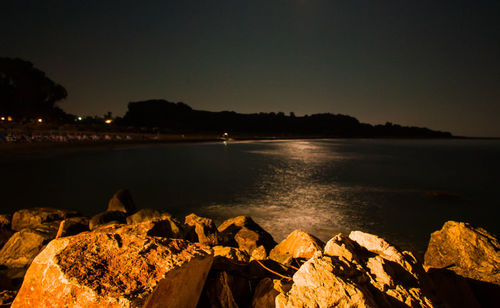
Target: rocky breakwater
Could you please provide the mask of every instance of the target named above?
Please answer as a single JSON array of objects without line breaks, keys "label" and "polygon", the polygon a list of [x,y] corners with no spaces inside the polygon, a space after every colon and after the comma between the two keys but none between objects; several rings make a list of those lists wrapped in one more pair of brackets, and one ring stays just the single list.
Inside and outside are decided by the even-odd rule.
[{"label": "rocky breakwater", "polygon": [[[107,210],[87,219],[74,212],[44,208],[25,210],[13,215],[1,215],[0,225],[9,238],[0,252],[3,270],[7,271],[29,267],[23,280],[24,270],[17,272],[16,281],[1,285],[0,304],[10,304],[15,295],[13,307],[63,307],[275,307],[498,307],[500,297],[498,277],[499,269],[499,245],[496,237],[484,230],[464,223],[447,222],[441,230],[432,234],[423,266],[410,252],[402,250],[378,236],[358,231],[333,236],[326,244],[312,235],[297,229],[280,243],[276,243],[271,235],[249,217],[241,216],[228,219],[217,226],[211,219],[191,214],[182,219],[178,219],[167,213],[153,209],[137,209],[128,191],[121,190],[111,198]],[[27,213],[38,218],[18,219]],[[34,240],[19,240],[21,234]],[[39,235],[28,237],[29,231]],[[23,281],[16,296],[19,281]]]}]

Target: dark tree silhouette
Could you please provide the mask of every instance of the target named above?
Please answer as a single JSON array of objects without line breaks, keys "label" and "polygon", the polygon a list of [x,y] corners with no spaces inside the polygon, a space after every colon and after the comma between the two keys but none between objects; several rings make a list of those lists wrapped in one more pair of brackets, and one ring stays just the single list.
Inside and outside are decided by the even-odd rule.
[{"label": "dark tree silhouette", "polygon": [[361,123],[355,118],[347,115],[326,113],[301,116],[297,116],[292,112],[288,117],[282,112],[276,113],[272,112],[268,113],[242,114],[230,111],[214,112],[195,110],[181,102],[177,103],[158,99],[145,101],[134,102],[128,103],[128,111],[119,122],[120,125],[128,125],[139,127],[160,129],[166,132],[215,132],[220,133],[225,132],[245,134],[253,136],[278,136],[282,137],[291,136],[340,137],[394,137],[417,138],[443,138],[451,137],[451,133],[435,131],[425,128],[399,126],[390,124],[373,126],[365,123]]},{"label": "dark tree silhouette", "polygon": [[0,57],[0,114],[26,119],[42,116],[47,117],[59,117],[62,110],[54,105],[59,101],[67,97],[67,93],[64,87],[56,83],[47,77],[44,72],[34,67],[32,63],[25,60]]}]

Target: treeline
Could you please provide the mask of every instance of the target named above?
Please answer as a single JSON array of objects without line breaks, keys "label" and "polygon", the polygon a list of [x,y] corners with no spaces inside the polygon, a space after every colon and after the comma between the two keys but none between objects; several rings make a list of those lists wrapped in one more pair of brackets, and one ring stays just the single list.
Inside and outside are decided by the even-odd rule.
[{"label": "treeline", "polygon": [[164,100],[149,100],[145,101],[133,102],[128,104],[128,110],[124,117],[115,124],[160,130],[164,132],[180,133],[207,132],[221,133],[225,132],[261,136],[306,136],[329,137],[394,137],[417,138],[444,138],[453,137],[450,133],[431,130],[427,128],[415,127],[406,127],[389,123],[382,125],[372,125],[360,122],[355,118],[347,115],[326,113],[301,116],[296,116],[292,113],[286,115],[282,112],[244,114],[228,111],[214,112],[195,110],[181,102],[175,103]]}]

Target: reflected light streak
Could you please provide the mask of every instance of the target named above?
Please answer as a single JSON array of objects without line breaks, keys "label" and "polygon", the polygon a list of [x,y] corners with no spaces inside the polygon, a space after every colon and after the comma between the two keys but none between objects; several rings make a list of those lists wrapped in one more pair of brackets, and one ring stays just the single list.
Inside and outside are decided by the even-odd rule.
[{"label": "reflected light streak", "polygon": [[327,155],[322,146],[305,141],[288,142],[284,143],[276,143],[274,148],[269,151],[253,152],[258,154],[269,155],[276,155],[277,160],[262,171],[260,177],[252,191],[249,195],[256,197],[237,201],[232,204],[212,205],[205,208],[203,214],[214,218],[218,223],[233,216],[246,215],[251,216],[255,221],[272,234],[276,241],[280,241],[295,229],[301,229],[326,241],[338,233],[351,231],[350,223],[354,218],[343,210],[346,206],[343,189],[335,184],[320,184],[314,177],[316,170],[322,166],[325,159],[332,159],[331,147]]}]

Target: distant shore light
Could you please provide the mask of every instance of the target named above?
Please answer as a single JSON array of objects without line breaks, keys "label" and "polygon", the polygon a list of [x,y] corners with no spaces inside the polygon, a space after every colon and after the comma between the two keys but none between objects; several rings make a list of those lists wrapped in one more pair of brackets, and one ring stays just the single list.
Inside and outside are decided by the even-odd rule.
[{"label": "distant shore light", "polygon": [[112,122],[112,120],[110,119],[108,119],[106,120],[105,121],[106,124],[111,124]]},{"label": "distant shore light", "polygon": [[10,116],[8,116],[7,119],[7,121],[11,121],[14,119]]},{"label": "distant shore light", "polygon": [[1,120],[4,121],[5,121],[5,117],[0,117]]},{"label": "distant shore light", "polygon": [[43,119],[42,118],[38,118],[37,121],[38,123],[42,123],[43,121]]},{"label": "distant shore light", "polygon": [[78,120],[81,121],[82,121],[82,117],[78,117]]}]

